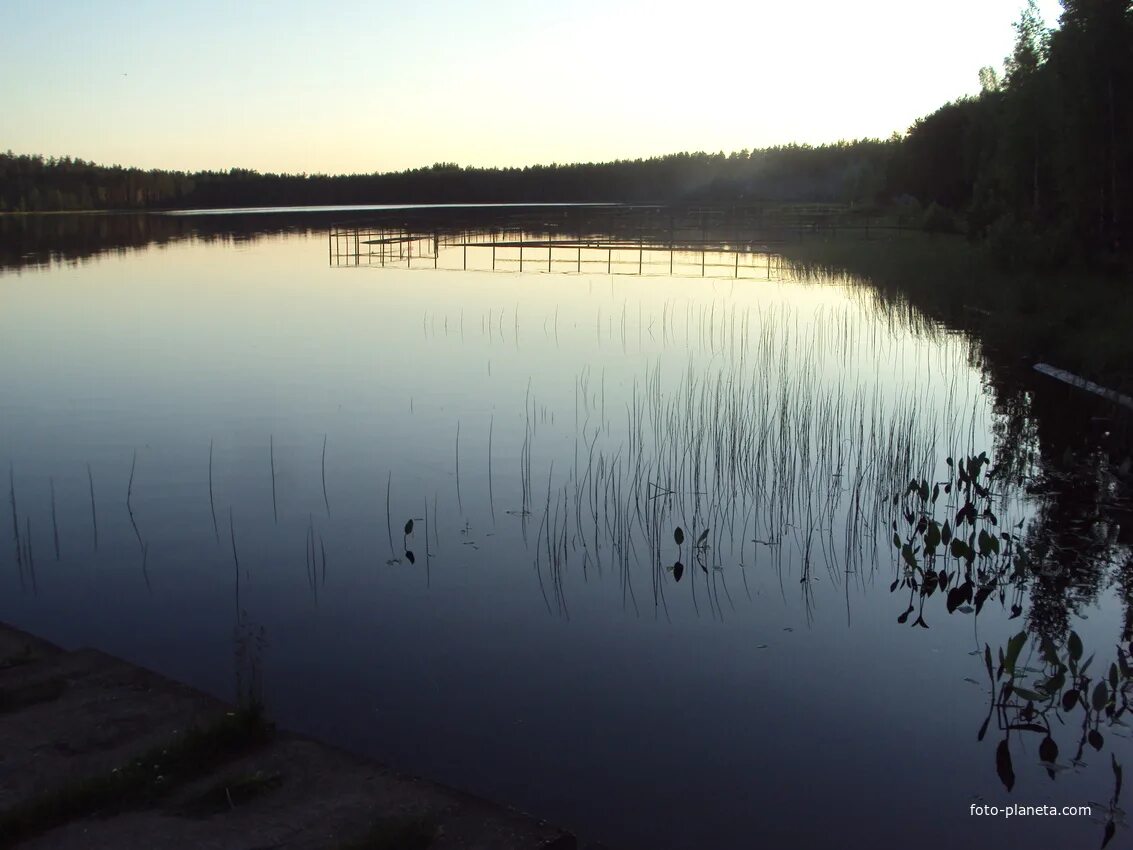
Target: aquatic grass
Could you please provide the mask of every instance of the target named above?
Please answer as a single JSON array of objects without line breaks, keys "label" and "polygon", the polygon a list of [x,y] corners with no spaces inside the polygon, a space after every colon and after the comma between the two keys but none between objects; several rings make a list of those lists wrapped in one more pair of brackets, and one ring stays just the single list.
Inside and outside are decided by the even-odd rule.
[{"label": "aquatic grass", "polygon": [[271,476],[273,516],[273,521],[278,524],[277,498],[276,493],[276,479],[274,459],[274,436],[269,434],[269,456]]},{"label": "aquatic grass", "polygon": [[[985,412],[974,388],[950,375],[942,358],[908,345],[909,336],[939,334],[895,312],[877,322],[877,305],[862,295],[819,307],[733,302],[731,284],[718,284],[698,303],[662,304],[658,318],[624,298],[609,318],[606,341],[629,345],[657,326],[663,352],[644,358],[640,371],[616,373],[620,389],[607,400],[607,368],[583,366],[573,380],[573,414],[547,402],[533,378],[527,382],[522,416],[495,427],[492,413],[487,436],[487,505],[477,506],[496,524],[494,500],[503,480],[519,498],[519,535],[532,552],[549,607],[566,617],[573,574],[587,582],[613,575],[627,610],[648,610],[642,588],[651,593],[654,609],[668,611],[667,583],[676,577],[667,532],[678,525],[706,544],[689,555],[682,583],[716,618],[736,607],[729,572],[757,567],[793,577],[804,589],[825,576],[837,581],[866,580],[877,564],[879,521],[895,482],[930,476],[943,449],[971,442]],[[306,576],[314,597],[327,578],[326,546],[336,539],[309,519],[304,545]],[[439,543],[436,492],[431,519],[425,499],[426,580]],[[460,453],[462,418],[456,418],[453,452],[457,507],[464,514]],[[392,536],[392,469],[388,470],[386,493],[387,536],[392,564],[411,550],[396,551]],[[501,476],[497,463],[499,443],[519,448],[518,467]],[[507,315],[492,309],[483,319],[486,336],[499,337]],[[935,403],[927,416],[917,375],[932,375]],[[279,522],[273,434],[268,433],[274,521]],[[328,434],[324,433],[320,472],[324,506],[330,516],[326,476]],[[209,498],[215,537],[214,446],[209,440]],[[559,324],[565,334],[571,326],[548,309],[545,316],[548,341]],[[551,464],[538,508],[532,480]],[[967,350],[953,337],[936,339],[953,354]],[[532,541],[527,521],[540,506],[539,527]],[[233,512],[230,508],[230,532],[239,594]],[[135,451],[127,491],[129,512],[137,461]]]},{"label": "aquatic grass", "polygon": [[[98,531],[97,516],[93,478],[93,474],[89,462],[87,466],[89,490],[90,495],[94,550],[97,552],[98,548]],[[210,471],[211,469],[211,451],[210,453]]]},{"label": "aquatic grass", "polygon": [[[210,438],[208,470],[208,482],[210,510],[217,544],[220,544],[218,525],[216,517],[214,496],[213,491],[213,440]],[[93,485],[92,487],[92,507],[93,505]]]},{"label": "aquatic grass", "polygon": [[233,510],[230,506],[229,516],[230,522],[230,532],[231,548],[233,556],[234,568],[234,576],[235,582],[234,587],[236,608],[237,614],[239,617],[240,605],[240,567],[238,557],[234,527],[234,521]]},{"label": "aquatic grass", "polygon": [[14,469],[10,462],[9,474],[10,484],[10,503],[12,515],[13,531],[13,537],[16,559],[22,586],[24,578],[23,573],[23,556],[20,538],[19,522],[14,479]]},{"label": "aquatic grass", "polygon": [[392,469],[387,476],[386,501],[386,508],[387,530],[389,541],[390,554],[391,558],[395,558],[396,556],[392,540],[392,529],[390,509],[390,499],[392,480]]},{"label": "aquatic grass", "polygon": [[327,441],[328,435],[324,434],[321,459],[321,471],[322,489],[327,515],[329,518],[330,514],[329,500],[327,495],[326,476],[326,457]]},{"label": "aquatic grass", "polygon": [[25,539],[27,565],[32,585],[33,593],[38,593],[37,577],[36,572],[34,554],[32,546],[32,539],[30,521],[30,515],[25,518],[25,528],[26,532]]},{"label": "aquatic grass", "polygon": [[56,505],[54,481],[54,477],[49,477],[51,512],[55,557],[56,561],[60,560],[60,546]]},{"label": "aquatic grass", "polygon": [[129,476],[126,498],[126,505],[129,519],[140,549],[144,553],[146,546],[143,540],[136,522],[131,502],[132,494],[132,490],[137,458],[137,452],[135,448],[133,455]]}]

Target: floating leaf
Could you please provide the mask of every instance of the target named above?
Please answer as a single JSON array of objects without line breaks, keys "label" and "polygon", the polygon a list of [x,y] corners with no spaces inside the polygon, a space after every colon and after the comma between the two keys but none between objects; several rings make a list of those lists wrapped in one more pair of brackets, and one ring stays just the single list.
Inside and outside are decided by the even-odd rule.
[{"label": "floating leaf", "polygon": [[993,539],[985,530],[981,529],[978,537],[979,553],[981,557],[985,557],[991,552],[991,543]]},{"label": "floating leaf", "polygon": [[894,547],[899,550],[901,547],[901,540],[899,534],[894,533],[893,538]]},{"label": "floating leaf", "polygon": [[934,521],[927,526],[925,534],[925,547],[934,549],[942,542],[942,535],[940,527],[938,523]]},{"label": "floating leaf", "polygon": [[1080,659],[1084,651],[1082,641],[1075,631],[1071,631],[1067,643],[1067,647],[1071,658],[1076,661]]},{"label": "floating leaf", "polygon": [[948,520],[945,520],[941,533],[941,541],[945,546],[949,545],[953,537],[951,526]]},{"label": "floating leaf", "polygon": [[1108,680],[1112,691],[1117,692],[1119,680],[1117,665],[1112,662],[1109,671]]},{"label": "floating leaf", "polygon": [[952,589],[948,592],[946,605],[948,613],[952,613],[963,604],[968,601],[967,597],[970,596],[970,589],[963,585]]},{"label": "floating leaf", "polygon": [[408,549],[405,553],[405,558],[409,561],[410,565],[415,563],[415,557],[413,552]]},{"label": "floating leaf", "polygon": [[1054,763],[1057,759],[1059,750],[1057,744],[1048,734],[1041,743],[1039,749],[1040,758],[1045,762]]},{"label": "floating leaf", "polygon": [[891,593],[895,591],[898,585],[900,580],[899,579],[895,579],[892,583],[889,588]]},{"label": "floating leaf", "polygon": [[999,743],[996,753],[996,767],[997,773],[1001,781],[1009,792],[1012,790],[1015,783],[1015,775],[1013,769],[1011,757],[1008,742],[1006,738]]},{"label": "floating leaf", "polygon": [[1042,656],[1046,663],[1052,666],[1059,666],[1060,664],[1055,643],[1048,637],[1044,636],[1040,643],[1040,649]]},{"label": "floating leaf", "polygon": [[1051,695],[1059,693],[1065,685],[1066,676],[1064,672],[1060,671],[1041,684],[1042,689]]},{"label": "floating leaf", "polygon": [[1114,801],[1120,796],[1123,779],[1123,770],[1121,765],[1116,760],[1115,754],[1111,753],[1111,757],[1112,769],[1115,776],[1115,784]]},{"label": "floating leaf", "polygon": [[710,529],[706,528],[700,535],[698,539],[698,544],[703,544],[707,540],[709,533]]},{"label": "floating leaf", "polygon": [[412,518],[405,523],[404,529],[404,533],[406,536],[411,535],[413,531],[414,523]]},{"label": "floating leaf", "polygon": [[1103,841],[1101,845],[1102,850],[1107,846],[1114,836],[1116,831],[1115,822],[1111,816],[1106,823],[1103,836]]},{"label": "floating leaf", "polygon": [[1104,745],[1104,739],[1101,733],[1095,729],[1091,729],[1087,736],[1088,743],[1097,751],[1100,751]]},{"label": "floating leaf", "polygon": [[910,568],[916,569],[918,567],[916,558],[910,545],[906,543],[902,546],[901,553],[903,559]]},{"label": "floating leaf", "polygon": [[977,737],[978,742],[984,739],[991,717],[990,713],[985,719],[979,730]]},{"label": "floating leaf", "polygon": [[1078,701],[1079,697],[1079,692],[1075,689],[1070,689],[1063,694],[1061,705],[1064,711],[1068,712],[1074,708]]},{"label": "floating leaf", "polygon": [[1021,631],[1010,639],[1009,638],[1004,662],[1004,666],[1010,676],[1014,677],[1015,667],[1016,663],[1021,652],[1026,643],[1027,636],[1025,631]]},{"label": "floating leaf", "polygon": [[984,658],[987,671],[990,679],[994,680],[992,658],[990,648],[990,646],[985,642]]},{"label": "floating leaf", "polygon": [[993,585],[983,585],[976,594],[976,613],[979,613],[987,599],[996,587]]},{"label": "floating leaf", "polygon": [[678,526],[674,531],[674,539],[677,545],[679,546],[683,544],[685,537],[684,533],[682,528]]},{"label": "floating leaf", "polygon": [[673,564],[673,569],[674,581],[679,582],[683,575],[685,567],[679,560]]},{"label": "floating leaf", "polygon": [[1100,711],[1104,708],[1108,701],[1108,690],[1105,681],[1099,681],[1093,692],[1091,700],[1095,711]]}]

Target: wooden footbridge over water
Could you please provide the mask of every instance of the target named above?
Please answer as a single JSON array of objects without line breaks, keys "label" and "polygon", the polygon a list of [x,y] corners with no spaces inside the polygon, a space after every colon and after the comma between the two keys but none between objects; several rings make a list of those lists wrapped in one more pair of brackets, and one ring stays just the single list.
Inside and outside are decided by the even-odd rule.
[{"label": "wooden footbridge over water", "polygon": [[600,274],[663,275],[739,278],[779,279],[784,271],[783,259],[774,249],[774,242],[713,238],[658,239],[653,235],[636,238],[522,231],[465,231],[453,233],[422,232],[409,229],[366,226],[336,226],[330,230],[328,238],[329,263],[333,266],[372,266],[388,268]]}]

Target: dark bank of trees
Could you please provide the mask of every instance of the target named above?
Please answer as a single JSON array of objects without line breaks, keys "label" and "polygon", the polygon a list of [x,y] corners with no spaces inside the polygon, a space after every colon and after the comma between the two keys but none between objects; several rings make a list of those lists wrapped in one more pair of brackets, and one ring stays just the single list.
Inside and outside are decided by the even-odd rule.
[{"label": "dark bank of trees", "polygon": [[642,160],[510,168],[467,168],[445,163],[398,173],[332,176],[268,174],[245,170],[187,173],[103,167],[77,160],[0,154],[0,209],[11,211],[114,209],[328,204],[568,202],[779,201],[802,200],[848,202],[878,195],[883,190],[893,143],[868,140],[815,147],[791,146],[726,154],[684,153]]},{"label": "dark bank of trees", "polygon": [[961,227],[973,237],[986,239],[996,255],[1008,265],[1055,265],[1082,254],[1097,255],[1128,251],[1133,228],[1133,95],[1133,7],[1128,0],[1064,0],[1060,26],[1052,32],[1045,27],[1033,0],[1029,0],[1016,26],[1016,41],[1001,78],[989,67],[981,71],[982,94],[950,103],[915,123],[903,140],[892,164],[889,187],[903,189],[923,203],[938,205],[940,225]]},{"label": "dark bank of trees", "polygon": [[495,169],[462,167],[447,163],[396,173],[330,176],[267,174],[246,170],[189,173],[99,166],[76,159],[0,154],[0,211],[23,211],[336,204],[565,202],[690,203],[826,202],[918,205],[926,229],[962,231],[987,243],[1006,265],[1052,266],[1077,257],[1129,252],[1133,231],[1133,136],[1133,7],[1128,0],[1064,0],[1059,29],[1048,31],[1031,0],[1016,25],[1016,43],[1002,74],[983,68],[981,95],[952,102],[916,122],[902,138],[848,142],[816,147],[795,145],[729,154],[685,153],[642,160]]}]

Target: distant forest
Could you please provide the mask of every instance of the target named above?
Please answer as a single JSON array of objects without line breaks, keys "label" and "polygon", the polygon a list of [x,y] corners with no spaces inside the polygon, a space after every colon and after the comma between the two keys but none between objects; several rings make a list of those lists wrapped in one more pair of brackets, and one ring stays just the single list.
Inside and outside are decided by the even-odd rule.
[{"label": "distant forest", "polygon": [[987,242],[1005,264],[1052,266],[1073,259],[1128,252],[1133,236],[1133,8],[1131,0],[1064,0],[1059,29],[1048,30],[1031,0],[1016,23],[1016,42],[1001,74],[990,67],[980,70],[981,94],[956,100],[914,123],[904,136],[819,146],[795,145],[731,153],[682,153],[648,159],[517,168],[473,168],[447,163],[396,173],[340,175],[272,174],[240,169],[195,173],[102,166],[76,159],[0,153],[0,211],[151,209],[330,204],[576,202],[759,204],[763,202],[819,202],[914,210],[925,229],[962,232]]}]

